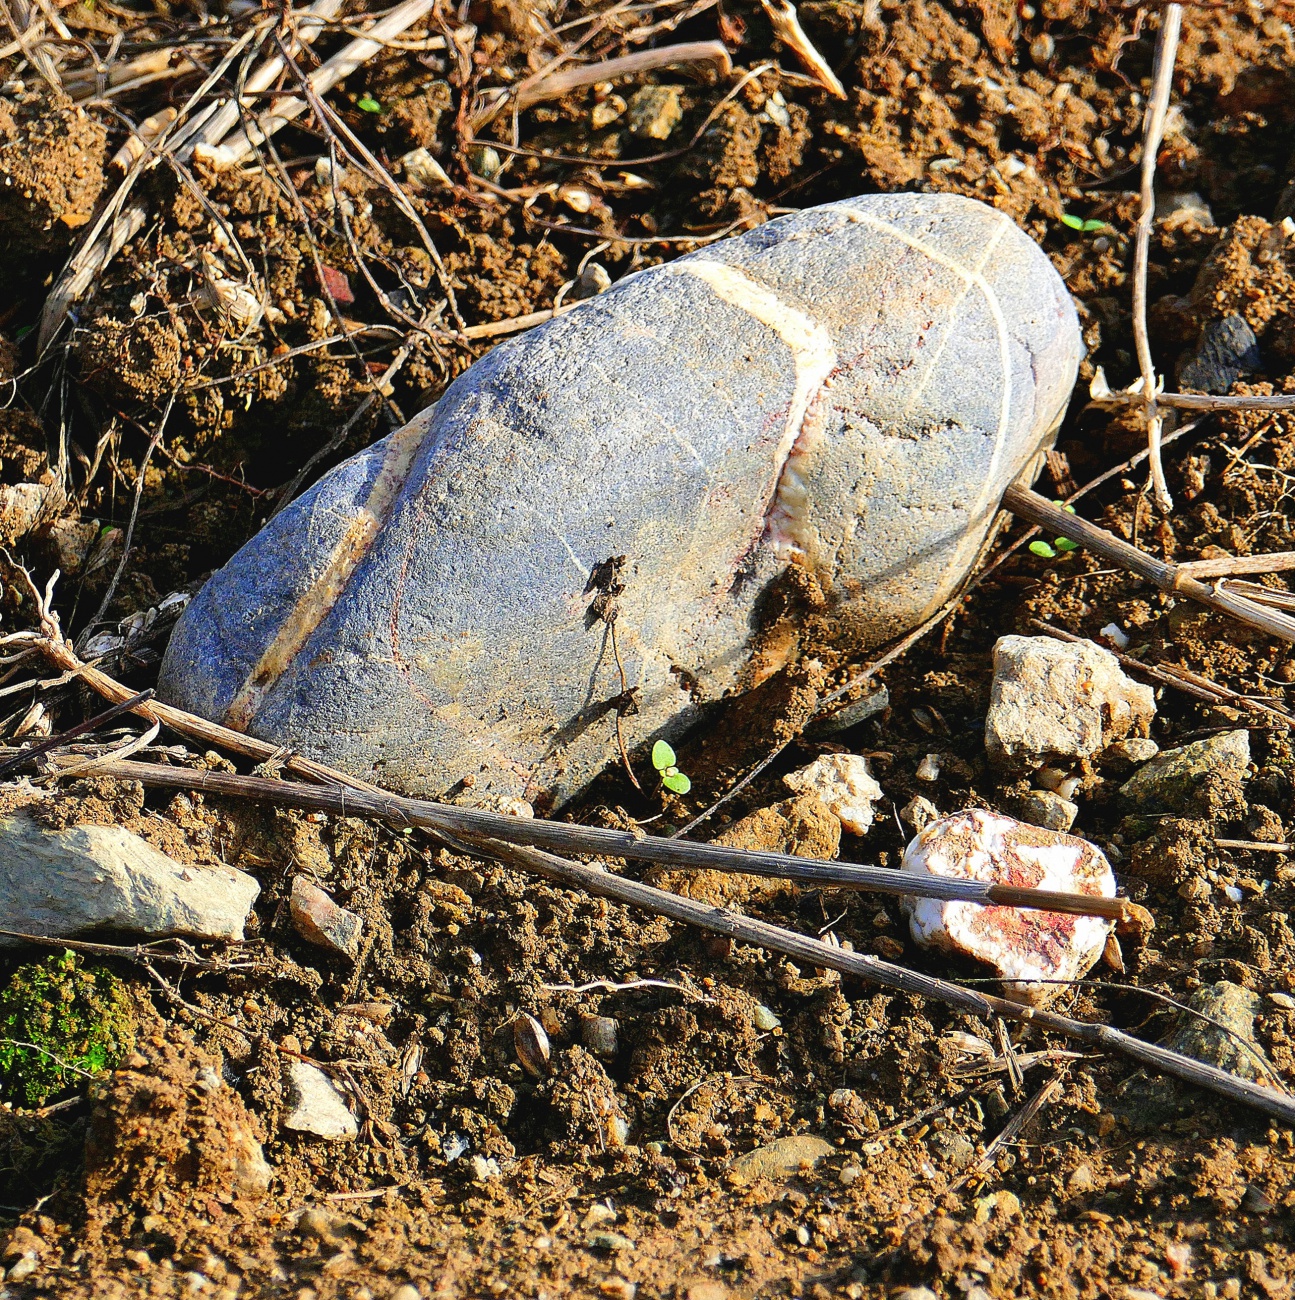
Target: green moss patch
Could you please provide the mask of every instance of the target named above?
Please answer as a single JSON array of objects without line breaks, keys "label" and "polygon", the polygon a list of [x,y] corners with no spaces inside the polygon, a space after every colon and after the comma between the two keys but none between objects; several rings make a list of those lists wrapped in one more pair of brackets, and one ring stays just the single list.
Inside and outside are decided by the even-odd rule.
[{"label": "green moss patch", "polygon": [[13,1104],[39,1107],[88,1078],[115,1067],[135,1043],[136,1019],[130,995],[121,980],[104,967],[87,966],[71,951],[19,967],[0,996],[0,1095]]}]

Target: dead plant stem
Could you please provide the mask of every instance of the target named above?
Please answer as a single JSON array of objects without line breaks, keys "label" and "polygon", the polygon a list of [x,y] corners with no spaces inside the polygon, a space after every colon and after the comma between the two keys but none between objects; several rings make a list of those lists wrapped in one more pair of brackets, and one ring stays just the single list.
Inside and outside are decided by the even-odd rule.
[{"label": "dead plant stem", "polygon": [[1295,620],[1245,597],[1202,583],[1179,565],[1159,560],[1111,533],[1055,505],[1039,494],[1018,484],[1008,486],[1003,498],[1004,507],[1020,517],[1043,528],[1051,535],[1068,537],[1092,552],[1150,582],[1165,594],[1185,596],[1216,611],[1228,614],[1264,634],[1295,643]]},{"label": "dead plant stem", "polygon": [[1181,25],[1182,9],[1178,3],[1169,3],[1162,11],[1154,58],[1151,95],[1146,109],[1141,164],[1141,210],[1136,230],[1133,297],[1133,328],[1142,381],[1142,393],[1147,424],[1151,480],[1157,504],[1166,515],[1172,508],[1172,499],[1165,480],[1161,454],[1162,417],[1157,404],[1157,380],[1147,327],[1147,288],[1149,249],[1155,213],[1154,179],[1157,154],[1163,137]]}]

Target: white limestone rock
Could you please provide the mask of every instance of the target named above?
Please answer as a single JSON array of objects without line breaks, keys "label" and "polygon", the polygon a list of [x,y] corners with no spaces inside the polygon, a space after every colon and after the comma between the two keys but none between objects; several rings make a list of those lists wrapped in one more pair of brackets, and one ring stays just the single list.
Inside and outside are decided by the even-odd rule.
[{"label": "white limestone rock", "polygon": [[[122,932],[154,938],[173,936],[242,941],[247,918],[261,887],[252,876],[228,866],[180,864],[122,826],[76,825],[57,830],[43,828],[22,811],[0,822],[0,922],[6,930],[52,937],[70,937],[98,931]],[[0,937],[0,946],[11,946],[21,941]]]},{"label": "white limestone rock", "polygon": [[1148,727],[1156,711],[1153,690],[1126,677],[1113,654],[1092,643],[1065,643],[1050,637],[1005,636],[994,647],[994,676],[985,731],[986,750],[991,761],[1003,767],[1033,768],[1049,760],[1090,758],[1109,744]]},{"label": "white limestone rock", "polygon": [[[1044,1006],[1063,990],[1064,984],[1032,982],[1075,980],[1087,973],[1100,957],[1113,925],[1107,919],[953,901],[905,899],[912,937],[919,945],[989,964],[1004,982],[1007,997],[1036,1006]],[[1115,877],[1103,853],[1083,839],[1017,821],[985,809],[973,809],[935,820],[910,842],[903,857],[902,870],[939,876],[1108,897],[1115,897]]]},{"label": "white limestone rock", "polygon": [[324,1072],[310,1063],[298,1060],[290,1063],[287,1070],[287,1079],[291,1096],[291,1108],[281,1120],[283,1128],[334,1141],[353,1139],[358,1135],[358,1125],[346,1102]]},{"label": "white limestone rock", "polygon": [[867,758],[850,754],[828,754],[822,756],[806,767],[785,775],[783,781],[794,793],[815,795],[837,818],[848,832],[862,836],[871,828],[874,818],[874,805],[883,795],[882,788],[869,772]]}]

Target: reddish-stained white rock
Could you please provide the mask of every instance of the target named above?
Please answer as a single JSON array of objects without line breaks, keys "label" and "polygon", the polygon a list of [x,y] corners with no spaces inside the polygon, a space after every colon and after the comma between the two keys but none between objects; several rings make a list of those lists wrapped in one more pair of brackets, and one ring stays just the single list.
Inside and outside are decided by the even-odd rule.
[{"label": "reddish-stained white rock", "polygon": [[[1065,986],[1030,981],[1079,979],[1100,957],[1112,927],[1107,919],[953,901],[905,899],[913,939],[921,946],[970,957],[990,965],[1003,980],[1008,997],[1040,1007],[1055,997]],[[1027,824],[987,810],[973,809],[935,820],[908,844],[901,868],[918,873],[1114,898],[1116,881],[1108,861],[1095,846],[1077,837]]]}]

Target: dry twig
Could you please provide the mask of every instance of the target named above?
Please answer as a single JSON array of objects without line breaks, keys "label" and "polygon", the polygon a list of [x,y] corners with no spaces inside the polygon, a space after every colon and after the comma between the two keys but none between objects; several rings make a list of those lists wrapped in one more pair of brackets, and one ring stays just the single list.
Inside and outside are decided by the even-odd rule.
[{"label": "dry twig", "polygon": [[[1145,675],[1157,683],[1175,688],[1212,704],[1225,704],[1263,714],[1288,727],[1295,728],[1295,720],[1280,700],[1275,699],[1265,702],[1239,693],[1187,668],[1171,664],[1149,664],[1116,650],[1105,647],[1124,666]],[[1096,644],[1085,638],[1037,619],[1031,622],[1039,630],[1060,640],[1072,643]]]},{"label": "dry twig", "polygon": [[1180,594],[1208,607],[1231,616],[1263,633],[1288,642],[1295,642],[1295,619],[1276,611],[1265,608],[1255,601],[1225,590],[1220,586],[1210,587],[1184,571],[1183,566],[1159,560],[1092,523],[1069,513],[1032,490],[1013,483],[1005,492],[1002,503],[1006,509],[1055,535],[1066,536],[1105,559],[1149,581],[1165,594]]},{"label": "dry twig", "polygon": [[1183,11],[1178,3],[1169,3],[1162,11],[1153,67],[1153,87],[1146,111],[1141,166],[1141,210],[1136,232],[1133,297],[1133,328],[1142,381],[1142,393],[1147,423],[1151,478],[1157,503],[1166,514],[1172,509],[1172,499],[1165,480],[1161,455],[1161,436],[1163,420],[1157,405],[1157,381],[1147,328],[1147,285],[1149,246],[1155,212],[1154,179],[1157,154],[1163,136]]},{"label": "dry twig", "polygon": [[708,62],[715,63],[722,77],[732,73],[732,61],[727,49],[719,40],[707,40],[639,51],[629,55],[558,71],[543,70],[511,87],[485,91],[492,98],[469,118],[469,129],[475,134],[507,108],[520,111],[542,102],[558,98],[584,87],[665,67]]},{"label": "dry twig", "polygon": [[845,89],[833,70],[805,33],[800,23],[796,7],[790,0],[760,0],[778,38],[794,52],[811,74],[813,80],[837,98],[843,99],[847,98]]},{"label": "dry twig", "polygon": [[819,886],[970,902],[982,905],[1020,907],[1102,917],[1136,925],[1146,914],[1127,899],[1046,891],[944,877],[911,875],[888,869],[747,850],[541,819],[523,818],[399,796],[386,791],[315,785],[153,764],[110,762],[97,771],[122,780],[137,780],[147,786],[263,800],[304,809],[377,819],[401,827],[419,827],[443,838],[499,842],[642,861],[674,869],[715,870],[794,880]]}]

